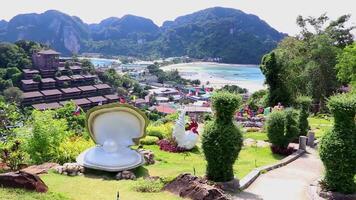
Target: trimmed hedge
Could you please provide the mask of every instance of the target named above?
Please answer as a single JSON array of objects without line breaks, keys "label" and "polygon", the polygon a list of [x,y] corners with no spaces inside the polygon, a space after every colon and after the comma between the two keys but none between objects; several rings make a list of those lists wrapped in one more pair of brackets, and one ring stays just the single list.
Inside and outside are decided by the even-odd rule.
[{"label": "trimmed hedge", "polygon": [[229,181],[234,178],[233,165],[238,157],[242,144],[242,133],[240,129],[236,127],[232,120],[233,119],[233,115],[241,103],[241,98],[239,95],[230,93],[225,91],[219,91],[221,92],[214,93],[212,97],[212,104],[214,111],[214,120],[206,122],[204,131],[202,135],[202,146],[203,152],[207,161],[206,172],[207,178],[212,181],[221,182]]},{"label": "trimmed hedge", "polygon": [[354,181],[354,177],[356,173],[356,127],[355,123],[356,105],[356,94],[344,94],[331,97],[328,102],[328,107],[334,116],[334,128],[326,134],[322,139],[320,143],[320,152],[319,150],[320,157],[325,167],[325,171],[324,184],[328,190],[344,193],[351,193],[356,192],[356,185]]},{"label": "trimmed hedge", "polygon": [[299,125],[297,120],[298,118],[298,112],[293,109],[289,108],[282,111],[275,111],[270,114],[267,121],[267,135],[269,139],[273,146],[277,147],[280,149],[286,149],[291,141],[298,135],[299,131]]},{"label": "trimmed hedge", "polygon": [[296,101],[298,109],[300,110],[299,121],[299,127],[300,131],[299,136],[306,136],[310,127],[309,126],[308,120],[309,114],[309,109],[311,105],[312,101],[312,100],[310,97],[306,96],[299,96]]}]

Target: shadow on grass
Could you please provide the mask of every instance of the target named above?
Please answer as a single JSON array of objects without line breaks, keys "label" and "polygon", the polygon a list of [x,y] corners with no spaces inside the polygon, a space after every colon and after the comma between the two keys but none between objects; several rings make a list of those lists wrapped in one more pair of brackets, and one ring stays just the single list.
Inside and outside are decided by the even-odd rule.
[{"label": "shadow on grass", "polygon": [[[107,172],[93,169],[85,168],[85,171],[84,176],[88,178],[98,179],[109,180],[116,180],[115,176],[116,176],[118,172]],[[149,177],[149,172],[145,167],[141,166],[131,170],[129,171],[131,171],[135,174],[136,178],[145,177]]]}]

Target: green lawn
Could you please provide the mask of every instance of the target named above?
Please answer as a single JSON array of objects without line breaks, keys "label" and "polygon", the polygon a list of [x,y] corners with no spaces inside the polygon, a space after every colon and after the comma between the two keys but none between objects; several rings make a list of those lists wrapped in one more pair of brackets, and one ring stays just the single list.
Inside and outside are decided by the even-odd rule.
[{"label": "green lawn", "polygon": [[250,138],[255,140],[259,140],[268,141],[267,133],[265,132],[247,132],[243,134],[244,139]]},{"label": "green lawn", "polygon": [[323,118],[319,117],[309,117],[308,119],[311,130],[313,130],[315,133],[316,138],[321,138],[325,133],[327,131],[331,129],[333,124],[332,119],[333,118],[326,118],[328,117]]},{"label": "green lawn", "polygon": [[[46,200],[68,199],[81,200],[114,200],[119,190],[121,200],[154,200],[159,199],[170,200],[181,199],[167,192],[153,193],[141,193],[133,191],[132,187],[136,181],[117,181],[109,178],[105,179],[96,176],[88,177],[85,176],[71,177],[50,173],[50,174],[40,176],[49,187],[49,193],[43,195],[20,190],[0,189],[0,199],[29,200],[35,199]],[[146,149],[152,149],[155,153],[157,163],[153,165],[141,167],[135,172],[139,176],[148,176],[175,177],[179,174],[185,172],[195,173],[198,175],[203,176],[205,172],[205,160],[200,148],[193,152],[177,154],[160,151],[157,145],[145,146]],[[240,179],[252,170],[257,167],[274,163],[281,159],[281,156],[272,155],[270,148],[257,148],[249,147],[242,150],[238,160],[234,166],[235,175]]]}]

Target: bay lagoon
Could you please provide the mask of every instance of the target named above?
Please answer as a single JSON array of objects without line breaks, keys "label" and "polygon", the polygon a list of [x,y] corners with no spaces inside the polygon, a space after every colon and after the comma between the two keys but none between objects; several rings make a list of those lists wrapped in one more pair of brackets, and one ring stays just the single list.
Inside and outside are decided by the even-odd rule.
[{"label": "bay lagoon", "polygon": [[227,84],[233,85],[237,85],[244,88],[248,89],[249,92],[253,92],[261,89],[265,89],[264,82],[265,79],[258,65],[252,65],[230,64],[226,64],[207,62],[197,62],[193,63],[184,63],[166,66],[161,69],[166,70],[173,70],[177,69],[182,77],[190,80],[199,79],[204,86],[208,81],[209,85],[218,88],[223,86]]},{"label": "bay lagoon", "polygon": [[[199,79],[203,85],[210,86],[217,88],[221,87],[228,84],[233,85],[237,85],[243,88],[247,88],[249,92],[254,92],[261,89],[265,89],[264,82],[265,79],[258,65],[229,64],[216,63],[212,62],[194,62],[192,63],[183,63],[165,66],[161,68],[166,71],[173,70],[177,69],[182,77],[190,80]],[[118,60],[111,59],[97,58],[89,58],[95,67],[101,67],[110,66],[118,62]],[[148,65],[127,64],[123,67],[136,67],[138,66],[143,67]]]}]

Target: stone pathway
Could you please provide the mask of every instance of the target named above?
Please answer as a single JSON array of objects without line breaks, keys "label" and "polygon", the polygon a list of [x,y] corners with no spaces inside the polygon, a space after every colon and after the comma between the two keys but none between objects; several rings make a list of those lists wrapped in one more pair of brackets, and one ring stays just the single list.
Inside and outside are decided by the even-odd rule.
[{"label": "stone pathway", "polygon": [[296,160],[289,164],[285,166],[271,171],[265,174],[260,175],[255,182],[250,185],[247,189],[240,193],[234,196],[234,200],[303,200],[308,200],[308,193],[309,185],[318,178],[322,176],[323,171],[323,167],[321,162],[319,158],[317,150],[315,149],[308,148],[306,153]]}]

